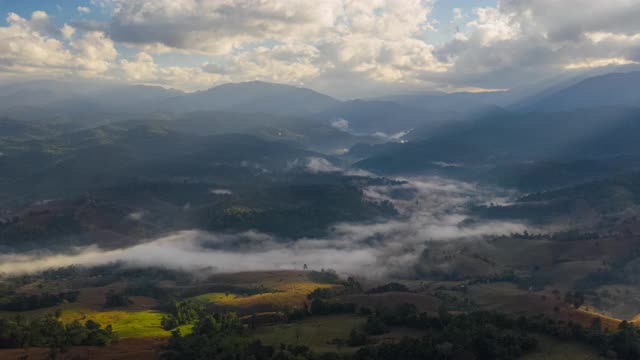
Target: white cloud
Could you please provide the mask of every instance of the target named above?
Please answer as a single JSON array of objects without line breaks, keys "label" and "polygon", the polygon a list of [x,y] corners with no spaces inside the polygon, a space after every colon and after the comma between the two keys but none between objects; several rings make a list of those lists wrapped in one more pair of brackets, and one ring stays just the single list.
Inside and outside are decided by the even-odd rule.
[{"label": "white cloud", "polygon": [[623,58],[602,58],[598,59],[586,59],[582,61],[565,65],[565,69],[573,70],[576,69],[594,68],[603,67],[614,65],[622,65],[637,64],[637,62]]},{"label": "white cloud", "polygon": [[39,11],[33,13],[30,19],[25,19],[13,13],[9,14],[7,18],[8,25],[0,28],[0,74],[7,76],[51,77],[67,75],[73,75],[91,78],[104,78],[167,86],[188,90],[193,90],[206,88],[224,81],[230,81],[224,75],[207,73],[199,67],[158,66],[152,56],[143,52],[136,54],[132,59],[121,59],[113,40],[101,31],[79,31],[73,26],[65,23],[60,29],[52,25],[46,13]]},{"label": "white cloud", "polygon": [[460,8],[455,8],[451,11],[453,11],[453,16],[454,20],[459,20],[463,18],[462,9]]},{"label": "white cloud", "polygon": [[342,131],[348,131],[349,129],[349,123],[347,120],[340,118],[342,119],[338,119],[331,122],[331,126]]},{"label": "white cloud", "polygon": [[210,193],[214,195],[225,196],[231,195],[234,193],[230,190],[226,189],[212,189],[211,188]]},{"label": "white cloud", "polygon": [[208,72],[201,68],[189,67],[167,66],[159,66],[151,55],[144,52],[140,52],[130,59],[123,59],[119,62],[119,66],[114,72],[114,76],[117,78],[144,84],[167,86],[184,90],[191,91],[209,87],[216,84],[230,80],[225,75],[212,73]]},{"label": "white cloud", "polygon": [[432,27],[428,20],[432,2],[421,0],[394,1],[390,0],[360,1],[330,0],[312,2],[300,0],[277,0],[266,2],[251,0],[224,1],[210,0],[153,1],[147,0],[113,0],[115,10],[109,32],[116,41],[135,46],[147,52],[164,52],[171,51],[232,57],[234,75],[238,80],[259,79],[291,83],[299,83],[319,77],[336,69],[344,69],[375,81],[416,82],[416,73],[445,71],[449,65],[439,62],[433,55],[433,48],[420,38],[423,31]]},{"label": "white cloud", "polygon": [[548,0],[501,0],[498,7],[503,14],[514,14],[526,28],[527,32],[532,33],[536,32],[543,33],[552,41],[572,41],[579,40],[585,32],[602,31],[606,32],[630,34],[640,32],[640,23],[636,20],[640,14],[640,3],[632,0],[574,0],[570,1]]},{"label": "white cloud", "polygon": [[64,24],[63,29],[62,27],[61,32],[64,38],[68,40],[69,39],[74,35],[76,31],[75,28],[67,24]]},{"label": "white cloud", "polygon": [[232,81],[229,78],[223,75],[206,73],[202,68],[171,66],[166,67],[159,67],[157,73],[157,78],[151,84],[164,85],[190,91],[211,87],[216,84]]},{"label": "white cloud", "polygon": [[239,54],[235,59],[236,78],[242,78],[246,80],[261,79],[269,79],[276,82],[285,83],[297,83],[309,78],[314,77],[321,71],[320,67],[321,65],[316,62],[318,58],[318,50],[313,46],[302,44],[288,44],[271,47],[259,47],[249,51]]},{"label": "white cloud", "polygon": [[310,157],[306,159],[306,168],[309,172],[314,173],[337,172],[341,172],[342,169],[334,165],[327,160],[323,158],[314,157]]},{"label": "white cloud", "polygon": [[125,74],[127,79],[137,82],[147,82],[156,80],[157,76],[158,67],[154,62],[153,57],[146,53],[142,52],[135,55],[134,59],[127,60],[125,59],[120,61],[120,67]]},{"label": "white cloud", "polygon": [[8,26],[0,28],[0,71],[5,72],[31,73],[44,72],[59,72],[67,67],[72,55],[62,42],[43,33],[49,26],[49,20],[47,14],[42,12],[34,12],[29,20],[23,18],[14,13],[10,13],[6,19]]},{"label": "white cloud", "polygon": [[90,76],[95,76],[106,73],[111,67],[118,54],[117,50],[115,49],[113,41],[100,32],[87,32],[80,40],[71,43],[71,47],[75,50],[75,70],[83,75]]},{"label": "white cloud", "polygon": [[403,131],[396,133],[392,134],[388,134],[383,132],[376,132],[372,135],[374,136],[383,139],[386,141],[397,141],[401,139],[408,134],[408,131]]},{"label": "white cloud", "polygon": [[599,1],[593,0],[559,1],[555,0],[499,0],[496,6],[475,9],[475,17],[466,24],[464,33],[456,34],[455,38],[436,50],[437,57],[451,62],[453,65],[446,74],[431,76],[432,80],[447,83],[454,87],[511,88],[532,83],[531,79],[550,78],[574,70],[636,63],[640,58],[640,25],[636,20],[640,15],[640,3],[626,0]]},{"label": "white cloud", "polygon": [[516,19],[514,14],[506,13],[502,12],[498,9],[494,8],[478,8],[476,11],[477,19],[470,22],[466,25],[471,29],[472,37],[476,38],[482,46],[487,46],[499,41],[514,40],[518,38],[521,33],[520,24]]},{"label": "white cloud", "polygon": [[593,42],[596,43],[608,42],[613,42],[634,44],[640,43],[640,32],[635,34],[614,33],[608,32],[589,32],[584,35]]},{"label": "white cloud", "polygon": [[133,212],[127,215],[127,217],[129,220],[136,221],[136,222],[141,221],[144,217],[145,216],[145,212],[143,211],[135,211],[137,212]]},{"label": "white cloud", "polygon": [[78,5],[77,10],[78,12],[83,14],[87,14],[91,13],[91,9],[89,7],[79,6]]},{"label": "white cloud", "polygon": [[35,76],[53,76],[63,74],[73,74],[92,77],[103,76],[110,68],[112,63],[118,55],[113,42],[101,32],[88,32],[66,44],[62,39],[70,40],[76,32],[74,28],[66,24],[60,30],[52,26],[46,13],[38,11],[33,13],[29,21],[13,13],[9,14],[7,20],[8,26],[0,28],[0,72],[11,74],[25,74]]},{"label": "white cloud", "polygon": [[[227,81],[264,80],[308,86],[342,96],[373,96],[392,91],[451,88],[512,88],[542,77],[552,77],[566,71],[638,63],[640,59],[640,2],[625,0],[581,0],[569,1],[547,0],[498,0],[496,6],[486,6],[467,11],[452,7],[453,21],[461,27],[449,41],[435,45],[428,42],[436,21],[431,14],[432,0],[317,0],[92,0],[91,7],[112,16],[102,23],[92,20],[71,21],[63,26],[56,26],[45,12],[35,11],[28,20],[12,13],[7,16],[7,25],[0,28],[0,71],[3,75],[52,76],[71,73],[83,76],[109,77],[140,83],[151,83],[191,90],[202,89]],[[159,64],[153,57],[160,53],[170,53],[177,58],[195,56],[202,60],[200,66],[189,60],[189,66]],[[117,45],[132,47],[137,54],[124,58],[117,53]],[[76,9],[82,14],[91,9],[80,6]]]}]

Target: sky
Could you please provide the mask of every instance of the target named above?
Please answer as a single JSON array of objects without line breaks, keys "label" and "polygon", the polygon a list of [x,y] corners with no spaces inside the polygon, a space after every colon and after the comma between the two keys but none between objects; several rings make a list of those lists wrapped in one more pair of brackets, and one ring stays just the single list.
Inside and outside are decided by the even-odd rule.
[{"label": "sky", "polygon": [[228,0],[0,0],[0,83],[43,78],[74,78],[103,79],[176,88],[187,91],[203,90],[222,83],[261,80],[308,87],[341,98],[360,97],[421,90],[463,91],[488,91],[521,87],[541,79],[547,79],[592,69],[605,69],[640,63],[640,1],[630,0]]}]

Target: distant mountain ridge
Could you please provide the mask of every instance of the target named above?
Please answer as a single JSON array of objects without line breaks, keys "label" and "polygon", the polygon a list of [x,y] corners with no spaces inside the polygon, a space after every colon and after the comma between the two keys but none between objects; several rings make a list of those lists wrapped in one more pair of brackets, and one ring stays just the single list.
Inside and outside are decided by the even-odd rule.
[{"label": "distant mountain ridge", "polygon": [[248,113],[263,113],[297,115],[313,114],[341,103],[338,100],[310,89],[286,85],[256,81],[240,83],[230,83],[217,86],[210,89],[189,94],[181,95],[165,101],[157,105],[158,110],[178,112],[201,111],[224,111]]},{"label": "distant mountain ridge", "polygon": [[88,190],[138,178],[171,179],[175,177],[198,176],[239,181],[264,173],[270,174],[286,171],[290,163],[312,157],[321,157],[325,156],[287,142],[280,142],[248,134],[220,134],[199,136],[174,130],[161,123],[126,122],[40,139],[30,139],[20,142],[0,143],[0,171],[3,175],[3,188],[0,192],[0,199],[19,193],[26,196],[54,197],[70,194],[80,194]]},{"label": "distant mountain ridge", "polygon": [[389,95],[373,99],[341,101],[330,96],[308,88],[268,82],[256,81],[223,84],[204,90],[190,93],[158,86],[136,85],[108,82],[92,82],[81,80],[46,80],[9,84],[0,87],[0,109],[24,107],[43,107],[56,110],[67,110],[93,108],[104,109],[115,108],[119,111],[140,112],[168,111],[173,112],[216,111],[297,115],[309,115],[328,112],[337,107],[354,107],[354,101],[369,108],[383,102],[396,107],[401,106],[415,110],[424,110],[434,112],[466,112],[485,111],[490,107],[506,107],[514,111],[535,111],[554,112],[606,106],[625,106],[640,107],[640,71],[610,73],[589,77],[581,76],[545,86],[535,85],[527,92],[525,88],[503,91],[481,92],[462,92],[448,93],[433,91],[401,95]]},{"label": "distant mountain ridge", "polygon": [[460,164],[471,166],[482,166],[488,164],[508,164],[521,162],[548,161],[604,160],[618,157],[640,158],[640,146],[637,140],[637,135],[640,131],[640,109],[627,107],[604,107],[596,109],[584,109],[571,112],[543,113],[513,113],[491,114],[470,122],[451,124],[435,131],[425,132],[423,136],[419,136],[422,132],[417,130],[409,136],[409,144],[386,144],[365,148],[357,147],[360,157],[368,157],[355,165],[373,171],[398,174],[417,173],[437,167],[437,163]]},{"label": "distant mountain ridge", "polygon": [[357,133],[365,133],[369,134],[377,132],[381,132],[390,135],[401,132],[405,132],[417,127],[422,127],[440,124],[454,117],[451,112],[439,111],[430,111],[416,107],[412,107],[396,103],[391,101],[373,100],[353,100],[346,101],[315,115],[316,118],[326,121],[333,122],[343,120],[347,121],[342,126],[347,126],[349,131]]},{"label": "distant mountain ridge", "polygon": [[307,88],[257,81],[238,83],[227,83],[204,90],[191,93],[155,86],[100,83],[86,85],[82,82],[52,81],[36,81],[24,83],[0,86],[0,109],[6,116],[12,113],[36,112],[40,109],[70,115],[89,111],[105,111],[135,113],[168,112],[182,113],[198,111],[219,111],[245,113],[265,113],[281,115],[310,115],[338,105],[340,101],[329,96]]},{"label": "distant mountain ridge", "polygon": [[[569,112],[581,109],[604,107],[640,107],[640,71],[595,76],[583,79],[585,75],[544,87],[536,85],[528,89],[477,93],[465,92],[452,93],[426,92],[408,95],[392,95],[375,99],[361,99],[342,101],[308,88],[258,81],[224,84],[192,93],[156,86],[136,85],[108,82],[53,80],[34,81],[0,86],[0,116],[14,120],[34,122],[61,130],[85,129],[140,117],[170,117],[199,112],[218,112],[256,115],[271,123],[275,116],[319,121],[326,126],[333,126],[338,130],[358,135],[378,136],[380,140],[398,140],[403,134],[412,131],[404,140],[412,141],[427,136],[435,129],[448,126],[452,122],[468,122],[478,118],[499,118],[504,116],[506,111],[514,113],[545,112]],[[252,119],[251,128],[260,127],[260,119]]]},{"label": "distant mountain ridge", "polygon": [[640,70],[635,72],[617,73],[612,73],[588,78],[575,84],[547,95],[535,102],[526,106],[523,110],[532,111],[554,112],[574,110],[584,108],[592,108],[610,106],[623,106],[640,107]]},{"label": "distant mountain ridge", "polygon": [[141,105],[148,101],[158,101],[184,94],[179,90],[163,88],[159,86],[133,85],[106,82],[102,83],[47,80],[49,81],[33,81],[8,85],[0,87],[0,109],[10,109],[24,107],[41,107],[51,110],[79,111],[78,109],[90,109],[94,111],[117,108],[118,111],[128,110]]}]

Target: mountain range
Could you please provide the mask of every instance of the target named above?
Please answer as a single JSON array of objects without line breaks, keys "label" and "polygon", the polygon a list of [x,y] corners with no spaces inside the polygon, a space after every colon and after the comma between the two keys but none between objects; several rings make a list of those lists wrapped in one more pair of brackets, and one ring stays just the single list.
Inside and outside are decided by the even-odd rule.
[{"label": "mountain range", "polygon": [[[253,141],[278,144],[277,153],[304,151],[332,156],[344,154],[339,161],[360,169],[391,174],[433,173],[481,179],[504,185],[504,179],[509,178],[509,183],[534,189],[541,183],[558,185],[597,173],[588,169],[608,169],[606,173],[617,172],[625,166],[635,167],[640,151],[636,136],[640,131],[640,72],[607,74],[569,82],[563,88],[556,85],[522,100],[508,91],[481,93],[432,93],[388,96],[384,98],[342,101],[306,88],[257,81],[222,85],[203,91],[190,93],[150,86],[130,86],[107,82],[37,81],[0,86],[0,166],[15,175],[6,182],[19,183],[19,174],[40,167],[46,172],[74,164],[94,165],[84,154],[87,148],[119,166],[137,161],[150,162],[150,156],[167,161],[187,152],[195,155],[197,144],[221,141],[229,136],[246,136],[239,144],[247,144]],[[242,146],[223,141],[226,145],[218,150],[241,154]],[[552,179],[535,175],[551,166],[559,176]],[[539,180],[538,185],[522,180],[526,175]]]},{"label": "mountain range", "polygon": [[255,81],[251,82],[223,84],[207,90],[190,93],[153,86],[129,85],[107,82],[91,82],[82,80],[66,81],[33,81],[0,86],[0,114],[19,120],[49,120],[55,118],[62,122],[77,122],[76,117],[83,117],[91,126],[99,121],[86,119],[86,113],[103,113],[105,123],[125,114],[142,114],[163,112],[178,113],[201,111],[219,111],[239,113],[266,113],[280,115],[312,117],[328,122],[343,119],[349,122],[351,132],[373,132],[394,133],[482,112],[490,112],[503,108],[518,112],[555,112],[607,106],[640,106],[640,72],[602,74],[575,82],[566,82],[564,87],[554,85],[527,97],[516,91],[504,91],[471,93],[467,92],[449,93],[433,92],[404,95],[392,95],[377,99],[363,99],[342,101],[306,88]]}]

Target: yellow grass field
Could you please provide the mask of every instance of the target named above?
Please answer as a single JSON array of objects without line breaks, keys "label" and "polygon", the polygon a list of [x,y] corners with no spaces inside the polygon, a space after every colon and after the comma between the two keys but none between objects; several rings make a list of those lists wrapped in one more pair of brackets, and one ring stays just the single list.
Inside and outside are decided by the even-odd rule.
[{"label": "yellow grass field", "polygon": [[296,307],[301,306],[306,299],[308,294],[319,288],[329,288],[335,285],[323,284],[301,281],[303,282],[296,282],[280,284],[274,287],[278,292],[259,294],[245,297],[225,298],[215,302],[220,304],[238,307],[249,307],[260,304],[267,304],[279,307]]},{"label": "yellow grass field", "polygon": [[63,311],[61,318],[63,322],[68,323],[77,320],[84,322],[91,320],[95,321],[104,326],[111,324],[115,334],[122,338],[151,337],[165,337],[170,336],[170,332],[163,329],[160,325],[163,314],[159,312],[151,311],[140,311],[136,312],[120,311],[102,311],[98,312],[94,311],[71,310],[69,311]]},{"label": "yellow grass field", "polygon": [[584,308],[580,308],[572,311],[570,320],[580,324],[583,326],[587,327],[591,326],[593,319],[600,318],[602,329],[606,329],[613,330],[617,329],[622,320],[610,317],[594,312],[585,310]]},{"label": "yellow grass field", "polygon": [[220,293],[208,293],[200,295],[191,298],[191,300],[198,301],[207,302],[216,304],[220,304],[236,299],[238,296],[234,294]]}]

